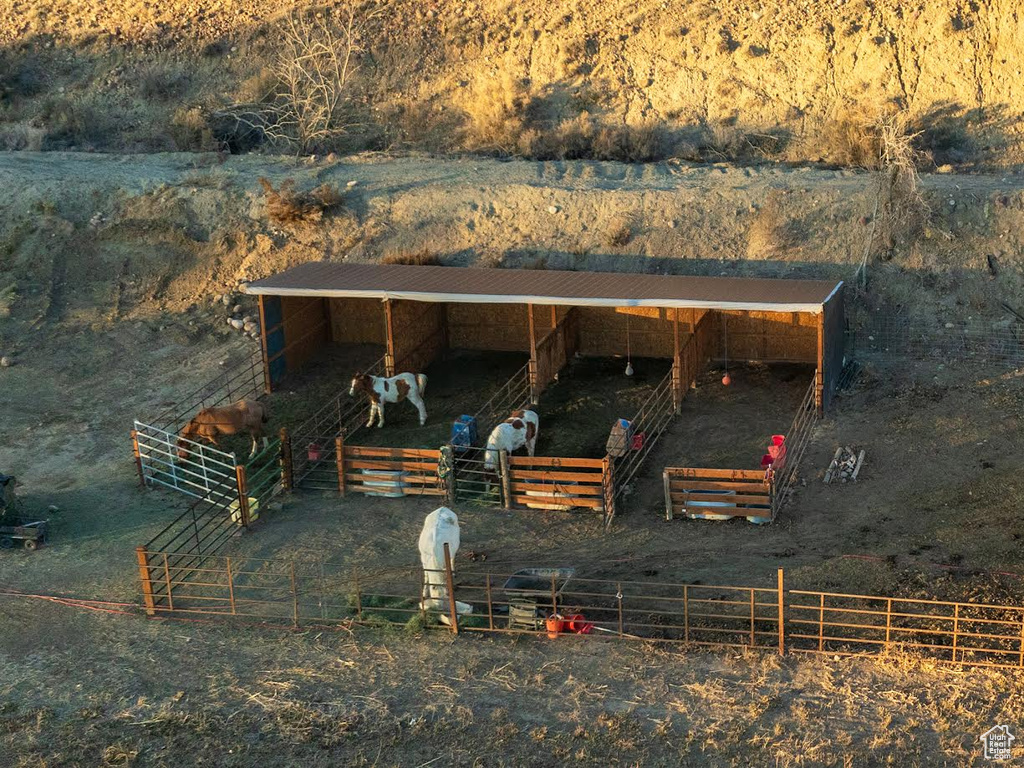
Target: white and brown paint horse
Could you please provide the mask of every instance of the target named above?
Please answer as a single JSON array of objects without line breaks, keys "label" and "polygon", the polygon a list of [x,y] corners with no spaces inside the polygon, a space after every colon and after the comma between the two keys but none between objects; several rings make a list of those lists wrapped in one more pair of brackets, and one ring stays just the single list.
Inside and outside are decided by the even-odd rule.
[{"label": "white and brown paint horse", "polygon": [[257,448],[257,438],[262,439],[263,447],[267,447],[268,441],[262,430],[269,419],[269,410],[265,404],[255,400],[243,399],[229,406],[205,408],[189,421],[181,432],[177,445],[179,458],[183,460],[188,458],[190,452],[188,440],[194,442],[201,440],[219,448],[219,438],[241,433],[248,434],[252,440],[251,456],[255,455]]},{"label": "white and brown paint horse", "polygon": [[427,377],[423,374],[416,374],[405,372],[389,378],[378,377],[358,372],[352,379],[349,395],[353,396],[358,392],[363,392],[370,402],[370,415],[366,427],[372,427],[376,416],[378,428],[384,426],[384,403],[397,403],[407,399],[417,408],[421,427],[425,424],[427,413],[423,397],[427,384]]},{"label": "white and brown paint horse", "polygon": [[539,416],[534,410],[529,409],[515,411],[504,421],[495,426],[487,440],[485,452],[485,472],[494,473],[500,451],[504,450],[510,453],[525,446],[530,457],[534,455],[536,442],[539,431]]}]

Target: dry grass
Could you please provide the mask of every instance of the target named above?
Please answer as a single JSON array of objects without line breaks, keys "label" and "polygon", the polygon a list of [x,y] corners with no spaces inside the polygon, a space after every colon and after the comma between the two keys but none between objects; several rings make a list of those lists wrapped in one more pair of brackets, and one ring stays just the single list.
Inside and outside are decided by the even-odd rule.
[{"label": "dry grass", "polygon": [[276,191],[270,181],[260,177],[259,182],[265,193],[268,217],[271,222],[277,224],[302,223],[315,223],[321,221],[325,214],[340,206],[343,201],[343,197],[336,187],[328,184],[323,184],[309,191],[299,192],[294,189],[294,180],[286,179]]},{"label": "dry grass", "polygon": [[462,142],[469,150],[511,154],[515,152],[525,127],[526,89],[521,80],[506,71],[498,76],[478,78],[469,97],[462,106],[468,118]]},{"label": "dry grass", "polygon": [[387,265],[406,265],[429,266],[444,266],[444,263],[438,254],[428,249],[422,249],[418,251],[400,251],[388,253],[381,258],[380,263]]},{"label": "dry grass", "polygon": [[628,217],[620,216],[610,222],[609,227],[605,234],[605,241],[609,247],[624,247],[632,240],[634,232],[634,223],[632,219]]},{"label": "dry grass", "polygon": [[797,246],[800,240],[799,233],[793,222],[788,219],[782,204],[783,194],[776,190],[770,193],[763,204],[758,210],[747,234],[747,258],[773,258]]}]

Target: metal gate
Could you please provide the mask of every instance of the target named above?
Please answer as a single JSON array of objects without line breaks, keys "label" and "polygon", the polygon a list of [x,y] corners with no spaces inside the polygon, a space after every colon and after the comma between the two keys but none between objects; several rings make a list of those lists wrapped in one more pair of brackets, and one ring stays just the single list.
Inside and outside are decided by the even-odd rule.
[{"label": "metal gate", "polygon": [[486,448],[478,447],[444,445],[441,450],[441,459],[439,473],[447,485],[455,502],[470,502],[486,506],[499,507],[506,506],[507,482],[502,481],[508,477],[507,454],[503,451],[494,457],[492,468],[486,466]]},{"label": "metal gate", "polygon": [[[237,490],[238,478],[238,463],[234,454],[221,451],[211,446],[181,438],[177,434],[148,425],[136,420],[133,435],[136,448],[136,461],[143,481],[148,485],[158,484],[198,498],[218,488]],[[185,452],[184,456],[179,455],[179,442]]]}]

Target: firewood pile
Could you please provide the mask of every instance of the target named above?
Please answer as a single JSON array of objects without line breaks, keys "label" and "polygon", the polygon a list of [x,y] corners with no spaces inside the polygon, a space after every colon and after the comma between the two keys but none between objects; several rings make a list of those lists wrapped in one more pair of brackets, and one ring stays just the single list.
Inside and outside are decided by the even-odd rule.
[{"label": "firewood pile", "polygon": [[836,451],[829,467],[825,474],[824,483],[828,484],[837,482],[842,483],[856,481],[864,461],[865,453],[863,449],[858,451],[848,446],[840,446]]}]

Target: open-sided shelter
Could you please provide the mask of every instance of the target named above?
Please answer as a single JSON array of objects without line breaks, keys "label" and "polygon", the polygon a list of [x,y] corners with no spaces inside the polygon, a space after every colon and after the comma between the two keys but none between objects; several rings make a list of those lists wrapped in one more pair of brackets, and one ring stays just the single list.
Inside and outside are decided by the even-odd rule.
[{"label": "open-sided shelter", "polygon": [[[450,348],[519,351],[530,355],[531,388],[536,396],[574,354],[601,356],[624,355],[673,359],[678,370],[683,348],[700,347],[706,359],[806,363],[816,365],[816,403],[820,411],[829,406],[844,364],[844,312],[842,282],[788,279],[763,279],[540,270],[525,270],[316,262],[304,264],[248,285],[247,292],[259,296],[265,384],[269,392],[288,374],[306,365],[318,350],[328,343],[370,343],[382,346],[387,374],[424,368]],[[688,345],[692,335],[699,344]]]}]

